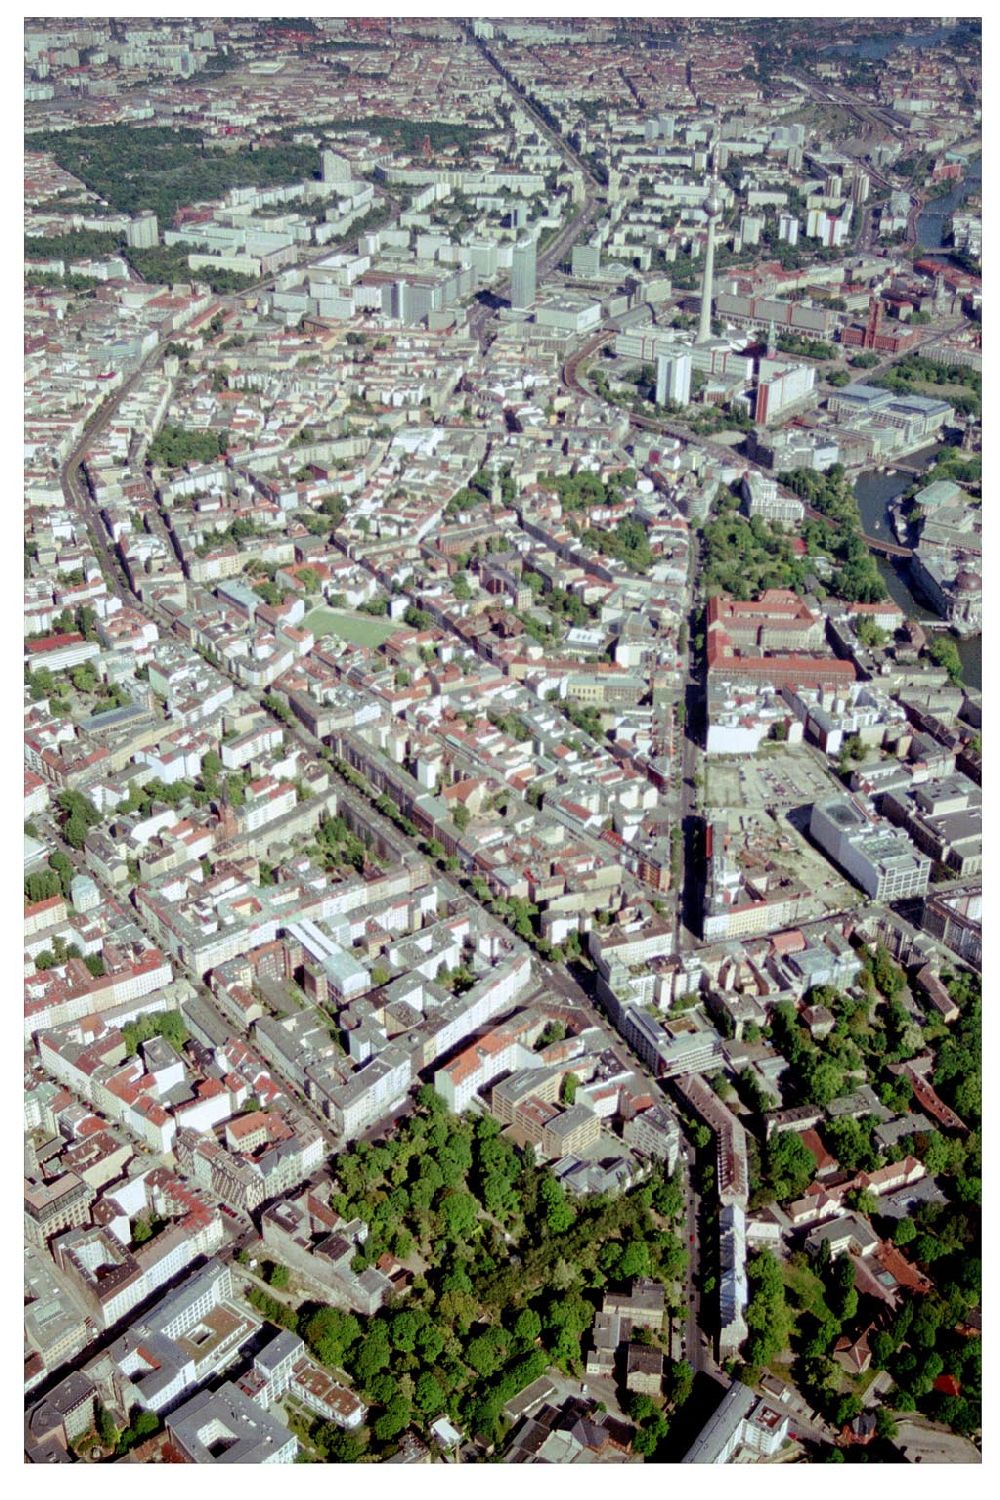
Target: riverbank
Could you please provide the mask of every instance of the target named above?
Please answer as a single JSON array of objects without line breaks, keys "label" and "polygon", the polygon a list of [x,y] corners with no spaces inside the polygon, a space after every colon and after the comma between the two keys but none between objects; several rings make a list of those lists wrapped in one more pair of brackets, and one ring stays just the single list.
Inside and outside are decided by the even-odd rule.
[{"label": "riverbank", "polygon": [[921,249],[929,251],[947,249],[942,242],[946,223],[973,192],[982,190],[982,167],[981,156],[970,161],[967,174],[959,184],[945,195],[928,199],[923,205],[916,224],[916,243]]},{"label": "riverbank", "polygon": [[838,61],[854,58],[864,61],[882,60],[898,47],[905,46],[928,48],[934,46],[950,37],[956,27],[939,26],[931,29],[895,32],[882,36],[865,38],[859,41],[852,41],[829,44],[822,49],[822,55],[835,57]]},{"label": "riverbank", "polygon": [[[868,536],[889,541],[895,539],[888,516],[888,507],[913,484],[913,473],[870,469],[856,476],[854,487],[864,531]],[[876,556],[876,561],[889,595],[908,616],[929,627],[947,629],[947,624],[920,595],[913,578],[909,563],[905,559],[893,560]],[[977,689],[982,688],[982,638],[978,635],[955,640],[966,684]],[[927,469],[943,445],[936,444],[910,457]]]}]

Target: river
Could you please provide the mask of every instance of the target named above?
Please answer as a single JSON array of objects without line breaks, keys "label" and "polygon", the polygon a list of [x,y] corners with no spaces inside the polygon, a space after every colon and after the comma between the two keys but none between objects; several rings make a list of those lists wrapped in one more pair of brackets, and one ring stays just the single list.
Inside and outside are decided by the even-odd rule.
[{"label": "river", "polygon": [[[904,492],[913,481],[913,475],[891,471],[884,473],[871,470],[860,473],[854,487],[865,532],[872,536],[896,540],[885,514],[888,503]],[[911,617],[919,621],[940,621],[940,617],[911,590],[909,566],[905,561],[896,562],[880,557],[875,558],[890,596]],[[962,664],[964,680],[969,686],[982,689],[982,639],[979,635],[955,641]],[[934,445],[911,456],[916,460],[929,464],[942,445]]]},{"label": "river", "polygon": [[839,58],[856,58],[866,60],[881,60],[901,45],[933,46],[953,34],[955,27],[938,27],[921,33],[894,33],[884,36],[867,38],[859,42],[842,44],[834,43],[822,49],[824,55],[832,54]]},{"label": "river", "polygon": [[968,172],[963,181],[943,197],[932,199],[917,220],[917,244],[924,249],[935,250],[942,248],[942,235],[945,222],[965,201],[970,194],[981,190],[981,157],[970,162]]}]

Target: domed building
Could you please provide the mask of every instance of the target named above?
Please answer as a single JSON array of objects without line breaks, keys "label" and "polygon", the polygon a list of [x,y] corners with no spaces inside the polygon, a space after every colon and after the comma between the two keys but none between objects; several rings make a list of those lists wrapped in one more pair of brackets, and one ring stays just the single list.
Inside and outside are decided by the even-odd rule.
[{"label": "domed building", "polygon": [[963,565],[957,573],[954,582],[954,597],[949,616],[952,626],[961,634],[974,634],[981,630],[982,620],[982,602],[983,582],[981,574],[969,566]]},{"label": "domed building", "polygon": [[944,553],[926,551],[919,547],[913,558],[913,572],[922,592],[926,595],[937,611],[960,636],[977,634],[982,628],[982,608],[983,578],[977,567],[979,559],[961,554],[951,557]]},{"label": "domed building", "polygon": [[963,567],[958,573],[955,580],[955,589],[957,593],[964,595],[981,594],[982,590],[982,579],[979,573]]}]

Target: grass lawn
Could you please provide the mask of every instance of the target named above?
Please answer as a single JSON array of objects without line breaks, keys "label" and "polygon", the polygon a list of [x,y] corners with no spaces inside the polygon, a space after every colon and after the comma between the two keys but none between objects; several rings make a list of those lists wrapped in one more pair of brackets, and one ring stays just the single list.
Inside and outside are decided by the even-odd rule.
[{"label": "grass lawn", "polygon": [[334,635],[343,640],[364,646],[377,647],[400,627],[389,619],[359,614],[354,614],[337,611],[324,607],[317,607],[307,614],[302,623],[304,628],[311,630],[317,639],[327,635]]},{"label": "grass lawn", "polygon": [[[789,1323],[789,1339],[797,1349],[803,1335],[802,1322],[806,1318],[805,1331],[811,1331],[808,1319],[810,1314],[822,1320],[826,1314],[822,1283],[811,1269],[792,1265],[786,1261],[781,1264],[782,1278],[785,1286],[787,1314]],[[772,1361],[770,1368],[782,1378],[791,1381],[791,1363],[781,1366]]]},{"label": "grass lawn", "polygon": [[950,401],[956,396],[977,394],[972,388],[959,383],[938,383],[920,380],[911,382],[918,392],[941,400]]},{"label": "grass lawn", "polygon": [[825,1310],[824,1291],[820,1278],[809,1268],[794,1266],[788,1262],[783,1262],[781,1268],[789,1303],[801,1309],[810,1311],[820,1317]]}]

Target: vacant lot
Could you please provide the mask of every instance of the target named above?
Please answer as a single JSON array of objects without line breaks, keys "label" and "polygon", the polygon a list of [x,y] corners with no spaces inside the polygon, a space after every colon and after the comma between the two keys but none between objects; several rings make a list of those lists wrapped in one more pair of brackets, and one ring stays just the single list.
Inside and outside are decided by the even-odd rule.
[{"label": "vacant lot", "polygon": [[[850,135],[856,128],[856,121],[848,111],[840,106],[829,102],[811,103],[783,118],[783,123],[802,123],[832,140],[842,140]],[[867,142],[865,149],[870,149],[871,142]]]},{"label": "vacant lot", "polygon": [[318,607],[309,612],[303,620],[303,627],[312,631],[316,638],[331,635],[354,644],[376,647],[386,640],[398,627],[395,623],[386,618],[340,612],[323,607]]},{"label": "vacant lot", "polygon": [[705,816],[718,825],[743,834],[759,828],[760,845],[781,869],[800,880],[812,894],[811,915],[818,918],[835,911],[853,908],[863,900],[860,894],[807,839],[802,832],[811,804],[837,788],[825,769],[807,750],[776,745],[754,757],[712,757],[701,762],[706,783],[700,803]]},{"label": "vacant lot", "polygon": [[915,1415],[899,1421],[897,1445],[907,1462],[930,1464],[976,1464],[982,1462],[982,1457],[978,1449],[966,1439]]},{"label": "vacant lot", "polygon": [[746,806],[746,801],[741,792],[741,782],[740,769],[737,763],[711,757],[703,761],[702,774],[704,778],[703,804],[706,811],[727,808],[740,808]]},{"label": "vacant lot", "polygon": [[794,1308],[812,1313],[821,1320],[829,1314],[825,1304],[823,1283],[811,1268],[786,1261],[781,1265],[782,1277],[786,1289],[787,1299]]}]

